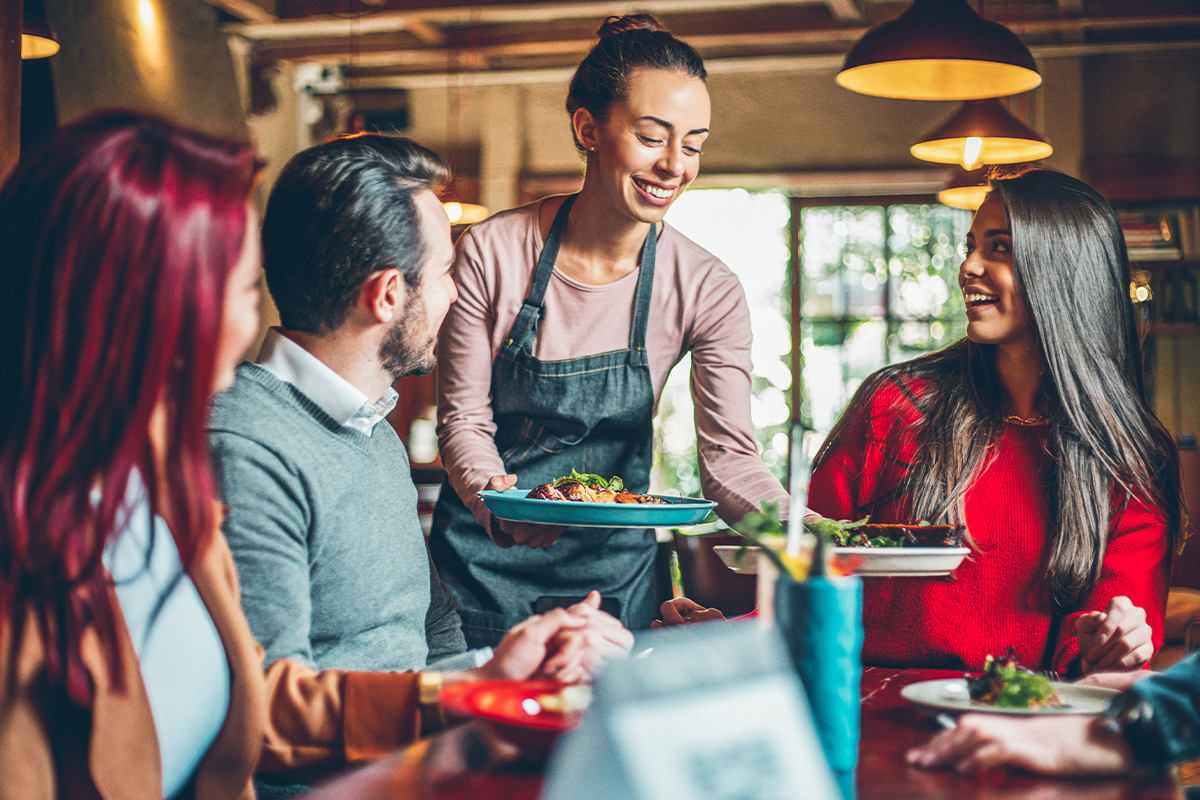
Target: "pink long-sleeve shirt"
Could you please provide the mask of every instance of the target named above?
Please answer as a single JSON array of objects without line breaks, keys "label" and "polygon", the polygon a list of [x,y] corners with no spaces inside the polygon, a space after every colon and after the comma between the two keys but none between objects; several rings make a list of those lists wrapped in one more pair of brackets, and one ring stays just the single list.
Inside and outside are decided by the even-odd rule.
[{"label": "pink long-sleeve shirt", "polygon": [[[751,329],[748,306],[740,283],[728,266],[666,224],[658,237],[647,345],[656,406],[670,371],[690,350],[692,357],[691,389],[694,403],[702,491],[726,522],[735,523],[769,499],[787,509],[786,491],[760,460],[750,416]],[[468,229],[458,241],[455,272],[459,298],[450,310],[440,330],[438,380],[439,400],[438,423],[440,453],[452,485],[486,530],[491,517],[475,495],[492,477],[507,472],[494,442],[495,428],[490,398],[492,366],[528,293],[543,244],[539,223],[539,202],[501,213]],[[628,347],[638,270],[612,283],[598,287],[578,283],[555,269],[548,286],[532,355],[539,360],[572,359]]]}]

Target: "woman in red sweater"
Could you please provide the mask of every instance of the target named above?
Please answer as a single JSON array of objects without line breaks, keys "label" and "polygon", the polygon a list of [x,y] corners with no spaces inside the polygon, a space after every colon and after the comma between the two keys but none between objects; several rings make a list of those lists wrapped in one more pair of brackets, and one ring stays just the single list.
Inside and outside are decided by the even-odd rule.
[{"label": "woman in red sweater", "polygon": [[1059,173],[1038,169],[1013,178],[992,180],[992,192],[975,216],[958,280],[967,306],[967,339],[946,349],[879,371],[864,382],[817,457],[809,498],[810,509],[827,517],[878,521],[966,522],[974,551],[951,577],[869,580],[865,588],[863,661],[870,664],[979,669],[987,655],[1014,647],[1022,664],[1069,673],[1141,667],[1160,646],[1172,540],[1180,528],[1181,506],[1177,460],[1169,438],[1146,401],[1135,313],[1128,296],[1129,268],[1123,238],[1110,205],[1089,186]]}]

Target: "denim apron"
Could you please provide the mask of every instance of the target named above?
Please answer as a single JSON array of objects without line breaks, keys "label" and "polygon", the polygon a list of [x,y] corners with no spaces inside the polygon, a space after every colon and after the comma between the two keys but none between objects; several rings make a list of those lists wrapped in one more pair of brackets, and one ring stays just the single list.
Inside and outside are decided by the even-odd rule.
[{"label": "denim apron", "polygon": [[[655,264],[656,231],[653,225],[643,244],[628,349],[560,361],[538,361],[532,354],[544,298],[575,196],[567,198],[558,211],[541,254],[529,293],[493,365],[491,391],[496,444],[507,472],[518,475],[517,486],[526,490],[576,471],[623,478],[630,491],[648,492],[652,450],[652,418],[654,395],[645,343]],[[434,513],[430,550],[437,569],[457,601],[469,647],[493,646],[509,628],[533,614],[581,600],[592,588],[601,591],[607,610],[632,629],[648,628],[657,611],[654,571],[656,541],[653,529],[568,528],[549,548],[497,547],[446,480]]]}]

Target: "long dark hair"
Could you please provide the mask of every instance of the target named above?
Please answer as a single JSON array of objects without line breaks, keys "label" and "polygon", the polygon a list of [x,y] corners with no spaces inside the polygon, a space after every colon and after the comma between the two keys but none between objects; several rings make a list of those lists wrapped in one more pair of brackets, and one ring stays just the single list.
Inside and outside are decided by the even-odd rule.
[{"label": "long dark hair", "polygon": [[[578,67],[570,83],[566,104],[568,114],[573,115],[578,108],[585,108],[598,120],[605,120],[611,104],[627,97],[629,74],[637,68],[676,70],[705,81],[707,74],[702,58],[692,47],[675,37],[648,13],[608,17],[598,31],[599,40]],[[578,150],[585,152],[581,144],[575,141]]]},{"label": "long dark hair", "polygon": [[[120,530],[125,517],[126,489],[134,469],[140,473],[153,509],[167,517],[183,564],[191,565],[214,533],[214,483],[209,471],[206,428],[226,281],[239,258],[248,223],[246,205],[256,167],[253,150],[247,145],[211,139],[156,119],[132,113],[107,113],[64,127],[41,151],[25,159],[0,193],[0,241],[4,241],[5,289],[0,295],[0,398],[0,626],[20,626],[31,607],[44,642],[50,679],[63,682],[71,699],[86,704],[93,690],[79,649],[85,629],[95,626],[119,689],[121,685],[111,582],[100,561],[105,546]],[[156,466],[149,430],[154,412],[166,407],[165,470]]]},{"label": "long dark hair", "polygon": [[[1138,329],[1129,295],[1130,272],[1124,240],[1112,208],[1095,190],[1074,178],[1048,170],[1032,170],[1015,177],[992,180],[992,189],[1005,207],[1012,236],[1014,277],[1036,328],[1045,370],[1041,387],[1049,407],[1046,445],[1054,466],[1054,484],[1049,490],[1051,521],[1046,569],[1053,606],[1061,612],[1072,608],[1097,585],[1113,522],[1132,494],[1165,512],[1171,537],[1178,536],[1183,514],[1178,461],[1171,439],[1147,402]],[[928,380],[928,391],[919,404],[923,415],[908,434],[917,448],[896,494],[907,496],[913,519],[962,522],[964,496],[987,461],[989,447],[1003,430],[1002,387],[994,365],[994,347],[963,340],[941,351],[882,370],[864,383],[828,438],[817,462],[850,427],[854,413],[885,382],[911,376]]]}]

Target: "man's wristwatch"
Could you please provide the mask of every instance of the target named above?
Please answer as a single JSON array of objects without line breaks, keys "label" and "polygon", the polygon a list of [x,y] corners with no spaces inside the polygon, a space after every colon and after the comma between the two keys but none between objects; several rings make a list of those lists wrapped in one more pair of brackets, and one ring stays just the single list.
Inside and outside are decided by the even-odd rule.
[{"label": "man's wristwatch", "polygon": [[437,705],[439,696],[444,684],[443,672],[438,671],[426,670],[418,673],[418,701],[423,706],[432,706]]}]

